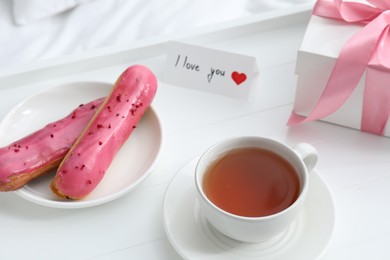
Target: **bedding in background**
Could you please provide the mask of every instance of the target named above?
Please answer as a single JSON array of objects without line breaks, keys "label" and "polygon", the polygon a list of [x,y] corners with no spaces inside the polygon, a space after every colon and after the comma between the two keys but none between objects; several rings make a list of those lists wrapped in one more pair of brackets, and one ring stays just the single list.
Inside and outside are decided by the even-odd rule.
[{"label": "bedding in background", "polygon": [[13,17],[15,24],[19,25],[23,25],[41,19],[46,18],[50,16],[55,15],[68,10],[76,6],[90,0],[46,0],[12,0],[12,9]]},{"label": "bedding in background", "polygon": [[0,69],[8,68],[30,63],[36,61],[64,56],[115,45],[123,45],[139,39],[149,38],[172,33],[185,31],[192,28],[205,26],[225,21],[282,8],[288,8],[298,4],[314,2],[314,0],[200,0],[193,1],[189,0],[49,0],[0,0]]}]

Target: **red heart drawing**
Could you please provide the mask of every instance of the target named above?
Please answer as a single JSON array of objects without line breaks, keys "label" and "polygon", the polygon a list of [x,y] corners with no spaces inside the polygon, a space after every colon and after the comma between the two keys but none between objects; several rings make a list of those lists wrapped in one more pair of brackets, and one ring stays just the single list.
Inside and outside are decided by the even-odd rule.
[{"label": "red heart drawing", "polygon": [[234,71],[231,76],[234,82],[238,85],[239,85],[244,82],[247,78],[246,74],[244,73],[240,73],[236,71]]}]

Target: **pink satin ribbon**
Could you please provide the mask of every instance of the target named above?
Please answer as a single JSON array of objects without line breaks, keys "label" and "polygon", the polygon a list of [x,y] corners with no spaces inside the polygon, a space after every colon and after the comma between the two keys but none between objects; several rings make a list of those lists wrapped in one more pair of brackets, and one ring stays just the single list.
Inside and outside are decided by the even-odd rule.
[{"label": "pink satin ribbon", "polygon": [[301,116],[293,112],[288,122],[291,125],[320,119],[333,113],[344,104],[356,87],[364,72],[366,73],[361,130],[377,134],[383,135],[390,111],[390,89],[386,91],[386,87],[390,87],[390,37],[389,33],[390,19],[390,1],[386,0],[367,0],[372,6],[364,4],[351,2],[318,0],[313,11],[314,15],[341,20],[348,23],[358,23],[363,25],[362,29],[350,38],[343,47],[329,78],[326,86],[317,104],[307,117]]}]

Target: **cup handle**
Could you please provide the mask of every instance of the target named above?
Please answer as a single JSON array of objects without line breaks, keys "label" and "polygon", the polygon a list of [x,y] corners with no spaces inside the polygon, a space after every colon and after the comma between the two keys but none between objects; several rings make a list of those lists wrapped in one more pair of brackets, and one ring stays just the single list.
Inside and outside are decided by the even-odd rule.
[{"label": "cup handle", "polygon": [[307,143],[297,143],[293,148],[295,151],[303,161],[309,173],[310,172],[311,172],[315,166],[317,162],[318,158],[318,154],[316,149],[311,145]]}]

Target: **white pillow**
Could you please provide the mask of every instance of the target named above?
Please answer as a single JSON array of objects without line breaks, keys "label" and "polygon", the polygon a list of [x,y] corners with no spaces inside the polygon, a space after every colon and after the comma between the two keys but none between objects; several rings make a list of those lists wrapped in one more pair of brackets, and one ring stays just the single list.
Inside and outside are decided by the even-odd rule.
[{"label": "white pillow", "polygon": [[23,25],[44,18],[55,15],[70,9],[89,0],[12,0],[13,4],[13,14],[15,23],[19,25]]}]

